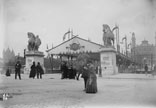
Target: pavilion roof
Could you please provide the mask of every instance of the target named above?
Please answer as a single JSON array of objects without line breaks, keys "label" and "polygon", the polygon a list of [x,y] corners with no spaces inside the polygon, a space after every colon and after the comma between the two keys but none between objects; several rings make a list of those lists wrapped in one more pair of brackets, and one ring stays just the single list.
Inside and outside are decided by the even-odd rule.
[{"label": "pavilion roof", "polygon": [[84,53],[88,53],[93,52],[91,53],[99,52],[101,47],[105,47],[103,45],[95,43],[96,42],[92,42],[81,38],[77,36],[76,36],[72,38],[66,41],[65,41],[62,43],[46,51],[48,54],[73,54]]}]

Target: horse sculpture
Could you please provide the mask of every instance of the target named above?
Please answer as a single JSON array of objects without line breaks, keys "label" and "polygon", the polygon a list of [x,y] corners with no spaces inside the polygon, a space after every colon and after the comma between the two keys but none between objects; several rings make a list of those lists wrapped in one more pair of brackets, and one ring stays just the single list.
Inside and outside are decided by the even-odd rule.
[{"label": "horse sculpture", "polygon": [[[103,36],[103,41],[105,46],[113,46],[114,44],[114,35],[112,31],[108,25],[107,24],[103,24],[103,33],[104,31]],[[112,43],[113,41],[113,45]]]},{"label": "horse sculpture", "polygon": [[28,34],[28,39],[29,37],[28,44],[28,50],[31,51],[38,51],[38,49],[41,43],[41,41],[38,35],[35,37],[36,36],[32,33],[30,32],[26,33]]}]

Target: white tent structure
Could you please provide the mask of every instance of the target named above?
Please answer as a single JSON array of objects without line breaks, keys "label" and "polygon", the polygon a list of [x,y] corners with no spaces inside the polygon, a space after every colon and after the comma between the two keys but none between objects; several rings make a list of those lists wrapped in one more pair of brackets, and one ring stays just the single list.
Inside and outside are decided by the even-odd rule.
[{"label": "white tent structure", "polygon": [[53,57],[56,56],[60,58],[62,62],[63,61],[72,61],[77,58],[78,55],[84,53],[89,54],[93,60],[94,59],[97,64],[99,60],[100,62],[100,49],[105,46],[89,41],[90,40],[87,40],[83,39],[77,36],[75,36],[71,38],[66,41],[65,41],[62,43],[48,50],[47,51],[48,54],[50,58],[50,62],[52,63],[52,70],[53,68]]},{"label": "white tent structure", "polygon": [[90,41],[88,40],[83,39],[77,36],[74,37],[60,44],[55,47],[54,47],[51,49],[47,50],[47,53],[50,55],[73,55],[81,53],[99,53],[101,47],[105,47],[104,46]]}]

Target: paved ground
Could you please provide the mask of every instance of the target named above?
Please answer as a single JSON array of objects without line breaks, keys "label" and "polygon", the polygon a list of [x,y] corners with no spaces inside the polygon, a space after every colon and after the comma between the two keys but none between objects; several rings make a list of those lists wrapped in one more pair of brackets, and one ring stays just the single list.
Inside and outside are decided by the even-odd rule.
[{"label": "paved ground", "polygon": [[86,94],[83,90],[84,85],[83,84],[83,79],[79,78],[81,79],[79,81],[71,79],[71,80],[67,79],[63,80],[60,79],[60,74],[45,74],[42,79],[30,79],[29,80],[28,75],[22,75],[22,80],[15,80],[14,78],[14,74],[10,77],[5,77],[4,75],[0,75],[0,83],[1,81],[0,88],[0,93],[10,93],[14,97],[7,99],[9,100],[1,101],[0,100],[0,104],[2,108],[55,108],[77,108],[104,107],[104,106],[112,108],[131,107],[137,107],[135,108],[142,107],[140,108],[148,107],[146,108],[156,107],[156,76],[152,77],[151,75],[137,74],[120,74],[108,76],[98,77],[98,93],[94,94]]}]

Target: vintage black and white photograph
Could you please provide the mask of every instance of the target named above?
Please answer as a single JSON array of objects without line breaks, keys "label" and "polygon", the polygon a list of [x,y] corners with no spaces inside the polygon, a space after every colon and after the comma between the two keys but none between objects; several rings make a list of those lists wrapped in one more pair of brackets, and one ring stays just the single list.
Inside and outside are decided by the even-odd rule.
[{"label": "vintage black and white photograph", "polygon": [[156,0],[0,0],[0,108],[155,108],[156,106]]}]

